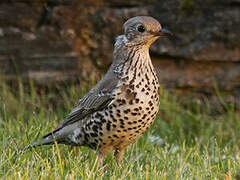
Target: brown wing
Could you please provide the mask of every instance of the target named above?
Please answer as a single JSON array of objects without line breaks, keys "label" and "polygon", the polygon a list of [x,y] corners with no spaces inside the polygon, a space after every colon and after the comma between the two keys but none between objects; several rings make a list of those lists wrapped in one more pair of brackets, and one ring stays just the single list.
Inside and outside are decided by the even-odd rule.
[{"label": "brown wing", "polygon": [[74,108],[63,122],[57,129],[58,130],[66,126],[74,123],[85,118],[88,115],[92,113],[103,109],[109,105],[113,99],[113,98],[112,94],[115,89],[117,85],[119,80],[115,73],[110,69],[103,79],[87,94],[79,101],[78,105]]},{"label": "brown wing", "polygon": [[[92,94],[87,94],[89,95],[80,100],[79,105],[73,109],[64,121],[59,127],[60,128],[61,128],[68,125],[80,120],[81,120],[88,115],[92,113],[103,109],[112,101],[112,97],[110,95],[106,95],[99,97],[94,93]],[[82,101],[84,102],[81,102]]]}]

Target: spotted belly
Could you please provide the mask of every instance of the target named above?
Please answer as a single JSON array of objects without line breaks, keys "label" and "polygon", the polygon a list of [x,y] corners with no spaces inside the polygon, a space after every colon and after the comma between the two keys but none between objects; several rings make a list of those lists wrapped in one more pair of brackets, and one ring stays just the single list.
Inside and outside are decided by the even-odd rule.
[{"label": "spotted belly", "polygon": [[85,124],[81,126],[81,129],[75,131],[75,133],[72,137],[75,141],[77,145],[81,145],[88,146],[94,149],[99,148],[105,148],[107,151],[113,149],[119,149],[123,148],[132,143],[146,131],[150,127],[154,120],[158,111],[159,107],[159,91],[158,86],[147,86],[140,82],[134,86],[130,85],[122,84],[115,93],[115,97],[112,103],[103,110],[93,113],[91,116],[87,117],[88,119]]},{"label": "spotted belly", "polygon": [[[126,146],[129,144],[133,143],[139,137],[150,127],[154,120],[156,116],[158,108],[153,106],[145,106],[144,101],[138,101],[138,99],[134,100],[134,104],[131,105],[131,100],[129,105],[124,105],[112,104],[116,106],[116,109],[112,108],[112,114],[110,109],[105,111],[109,113],[109,117],[103,129],[104,133],[103,138],[103,142],[107,143],[102,145],[107,145],[112,146],[116,149],[120,148],[122,146]],[[124,98],[121,102],[125,102]],[[111,109],[111,105],[109,108]]]},{"label": "spotted belly", "polygon": [[[136,93],[132,91],[124,90],[123,89],[117,93],[114,100],[111,105],[110,105],[102,111],[97,112],[93,114],[91,121],[86,124],[84,130],[87,137],[85,140],[85,145],[99,147],[105,147],[109,148],[118,149],[126,146],[132,143],[146,131],[150,127],[154,120],[158,111],[159,99],[158,95],[153,95],[152,93],[148,95],[141,93]],[[127,94],[121,93],[126,92]],[[121,88],[126,88],[125,86]]]}]

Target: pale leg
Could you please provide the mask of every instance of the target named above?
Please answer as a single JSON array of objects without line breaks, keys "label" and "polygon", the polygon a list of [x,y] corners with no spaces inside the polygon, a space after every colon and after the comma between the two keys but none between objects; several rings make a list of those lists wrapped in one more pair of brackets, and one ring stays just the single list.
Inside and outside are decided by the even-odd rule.
[{"label": "pale leg", "polygon": [[103,165],[104,158],[105,154],[101,152],[99,152],[98,155],[98,166],[100,169]]},{"label": "pale leg", "polygon": [[120,163],[122,160],[124,152],[124,149],[116,149],[114,153],[115,158],[118,166],[120,166]]}]

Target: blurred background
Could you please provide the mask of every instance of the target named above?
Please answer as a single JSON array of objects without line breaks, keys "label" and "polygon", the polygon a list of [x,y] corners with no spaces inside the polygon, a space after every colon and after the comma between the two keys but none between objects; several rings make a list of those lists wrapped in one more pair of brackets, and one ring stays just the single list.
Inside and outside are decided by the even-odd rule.
[{"label": "blurred background", "polygon": [[[240,45],[240,0],[0,0],[0,175],[0,179],[49,179],[180,179],[240,179]],[[170,38],[161,38],[151,46],[150,53],[162,87],[160,90],[161,98],[159,113],[153,126],[130,148],[126,151],[122,167],[117,167],[111,155],[106,159],[109,168],[101,175],[97,172],[95,152],[83,147],[78,148],[74,152],[71,147],[55,146],[42,147],[30,152],[19,153],[19,147],[30,143],[51,131],[63,120],[82,96],[87,93],[106,72],[112,61],[113,45],[117,36],[123,33],[122,25],[127,19],[139,15],[146,15],[151,16],[159,20],[163,27],[173,32],[175,36]]]},{"label": "blurred background", "polygon": [[158,19],[164,28],[171,30],[176,35],[172,38],[168,39],[163,38],[157,41],[151,48],[151,56],[160,81],[163,87],[177,94],[183,101],[194,98],[209,101],[211,107],[221,111],[222,106],[218,103],[216,95],[218,91],[225,102],[236,103],[236,108],[240,108],[240,38],[239,34],[240,24],[240,0],[207,0],[203,1],[189,0],[170,0],[166,1],[156,0],[91,0],[87,1],[77,0],[1,0],[0,5],[0,75],[3,80],[11,84],[16,83],[20,76],[23,82],[33,81],[38,86],[58,85],[70,83],[79,83],[99,80],[112,62],[113,45],[116,37],[123,33],[122,24],[129,18],[139,15],[147,15]]}]

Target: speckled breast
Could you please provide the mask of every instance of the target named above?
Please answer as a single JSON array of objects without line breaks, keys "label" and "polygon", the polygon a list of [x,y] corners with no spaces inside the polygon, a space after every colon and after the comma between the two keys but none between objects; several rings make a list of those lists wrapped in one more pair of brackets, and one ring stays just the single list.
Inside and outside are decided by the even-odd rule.
[{"label": "speckled breast", "polygon": [[[151,63],[149,65],[138,69],[136,67],[132,69],[132,73],[125,72],[126,76],[123,76],[121,80],[115,93],[115,97],[113,103],[104,110],[104,114],[106,118],[106,123],[103,128],[104,134],[102,138],[105,146],[105,144],[114,146],[116,148],[122,148],[118,146],[126,146],[131,143],[135,141],[137,137],[141,136],[150,126],[153,122],[155,118],[159,108],[159,86],[158,79],[154,70]],[[128,70],[131,71],[131,69]]]},{"label": "speckled breast", "polygon": [[118,72],[120,80],[112,95],[114,97],[112,102],[106,107],[102,111],[98,111],[91,115],[84,125],[74,137],[76,137],[76,143],[80,145],[86,145],[92,148],[101,148],[101,151],[108,151],[112,149],[121,149],[132,143],[146,131],[154,121],[159,108],[159,86],[158,79],[152,65],[150,58],[146,57],[141,60],[140,56],[134,60],[136,61],[131,61],[124,64]]}]

